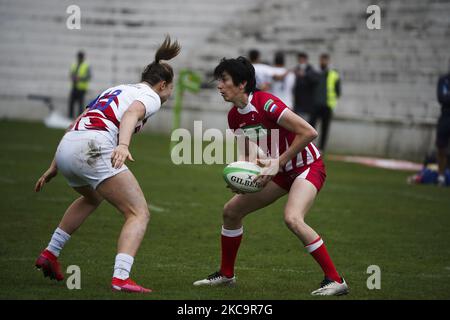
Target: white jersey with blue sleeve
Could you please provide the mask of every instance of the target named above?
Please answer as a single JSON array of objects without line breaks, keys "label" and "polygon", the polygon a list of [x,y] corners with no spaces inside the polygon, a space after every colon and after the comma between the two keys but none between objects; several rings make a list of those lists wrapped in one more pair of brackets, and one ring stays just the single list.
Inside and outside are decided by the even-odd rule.
[{"label": "white jersey with blue sleeve", "polygon": [[136,124],[135,132],[138,132],[149,118],[159,110],[161,106],[161,100],[158,94],[149,86],[143,83],[136,84],[125,84],[109,88],[102,92],[97,98],[90,102],[87,107],[88,111],[77,121],[70,131],[78,131],[95,130],[100,132],[104,135],[108,136],[113,143],[117,144],[121,119],[126,111],[135,100],[139,101],[145,106],[145,114],[144,119]]}]

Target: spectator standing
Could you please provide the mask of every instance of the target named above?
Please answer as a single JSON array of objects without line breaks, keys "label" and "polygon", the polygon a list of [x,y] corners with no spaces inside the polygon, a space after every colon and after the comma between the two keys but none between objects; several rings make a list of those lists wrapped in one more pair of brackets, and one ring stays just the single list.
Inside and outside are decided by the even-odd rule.
[{"label": "spectator standing", "polygon": [[256,88],[257,88],[263,91],[266,91],[270,89],[273,75],[273,68],[269,65],[261,62],[261,56],[259,51],[255,49],[249,50],[249,59],[253,66],[255,70],[256,84]]},{"label": "spectator standing", "polygon": [[437,97],[439,102],[441,106],[441,114],[438,120],[437,127],[436,139],[438,167],[438,185],[445,186],[445,172],[447,165],[447,150],[449,142],[450,136],[450,67],[449,72],[441,77],[438,82],[437,89]]},{"label": "spectator standing", "polygon": [[328,136],[329,128],[338,99],[341,95],[341,84],[340,77],[337,71],[329,68],[330,59],[329,55],[324,53],[320,57],[319,61],[320,65],[320,70],[317,77],[317,84],[315,88],[314,101],[314,105],[310,121],[310,123],[315,129],[318,118],[321,120],[321,130],[319,146],[320,150],[324,152]]},{"label": "spectator standing", "polygon": [[309,117],[313,109],[315,84],[317,84],[317,74],[312,65],[308,63],[308,55],[301,51],[298,55],[298,65],[294,68],[295,76],[295,83],[293,88],[294,102],[294,110],[296,113],[304,118]]},{"label": "spectator standing", "polygon": [[285,58],[284,53],[278,51],[275,55],[274,59],[272,83],[271,89],[269,90],[271,93],[279,98],[292,110],[294,105],[293,102],[293,89],[295,82],[295,75],[286,68],[285,67]]}]

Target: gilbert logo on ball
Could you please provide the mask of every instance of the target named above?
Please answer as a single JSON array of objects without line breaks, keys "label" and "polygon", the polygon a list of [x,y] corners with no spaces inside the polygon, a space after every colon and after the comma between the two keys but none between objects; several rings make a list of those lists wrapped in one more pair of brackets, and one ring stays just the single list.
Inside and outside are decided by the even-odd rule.
[{"label": "gilbert logo on ball", "polygon": [[253,163],[244,161],[238,161],[230,164],[224,168],[223,173],[223,177],[226,182],[229,186],[242,192],[248,193],[252,193],[260,191],[262,187],[260,183],[254,182],[254,179],[261,173],[261,168],[257,165]]}]

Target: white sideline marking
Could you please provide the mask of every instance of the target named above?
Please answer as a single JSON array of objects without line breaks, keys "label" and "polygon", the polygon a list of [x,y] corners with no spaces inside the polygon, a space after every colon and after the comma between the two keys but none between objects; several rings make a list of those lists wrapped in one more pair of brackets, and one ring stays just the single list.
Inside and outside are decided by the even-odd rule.
[{"label": "white sideline marking", "polygon": [[356,156],[329,155],[327,157],[331,160],[349,162],[361,164],[368,166],[394,170],[411,171],[418,171],[422,169],[423,165],[420,163],[416,163],[404,160],[387,159]]},{"label": "white sideline marking", "polygon": [[[160,207],[150,204],[148,204],[148,208],[156,212],[163,212],[167,211],[167,208]],[[204,204],[193,202],[191,202],[189,203],[184,204],[191,207],[202,207],[203,205]],[[170,207],[170,204],[167,205]],[[164,203],[162,204],[166,204],[168,203]]]},{"label": "white sideline marking", "polygon": [[166,209],[150,204],[148,204],[148,208],[153,211],[158,212],[164,212],[165,210]]}]

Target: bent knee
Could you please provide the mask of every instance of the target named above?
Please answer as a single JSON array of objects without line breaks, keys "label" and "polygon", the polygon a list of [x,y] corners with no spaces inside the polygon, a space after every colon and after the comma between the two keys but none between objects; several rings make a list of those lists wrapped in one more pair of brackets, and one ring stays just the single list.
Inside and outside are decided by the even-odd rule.
[{"label": "bent knee", "polygon": [[148,223],[150,219],[150,212],[148,208],[146,207],[142,207],[138,208],[130,207],[132,208],[128,208],[124,213],[127,218],[131,217],[135,219],[139,219],[140,221],[144,223]]},{"label": "bent knee", "polygon": [[224,205],[223,212],[223,218],[227,220],[231,220],[240,218],[241,216],[240,212],[236,208],[232,203],[228,202]]},{"label": "bent knee", "polygon": [[150,212],[148,208],[145,208],[141,209],[138,215],[141,220],[143,220],[143,222],[148,223],[150,219]]},{"label": "bent knee", "polygon": [[306,224],[304,221],[304,220],[301,215],[297,214],[294,214],[287,212],[284,217],[284,221],[287,226],[292,229],[293,228],[300,228],[304,226],[306,226]]},{"label": "bent knee", "polygon": [[82,196],[83,200],[88,203],[88,204],[96,207],[100,205],[104,198],[99,195],[93,195],[91,196]]}]

